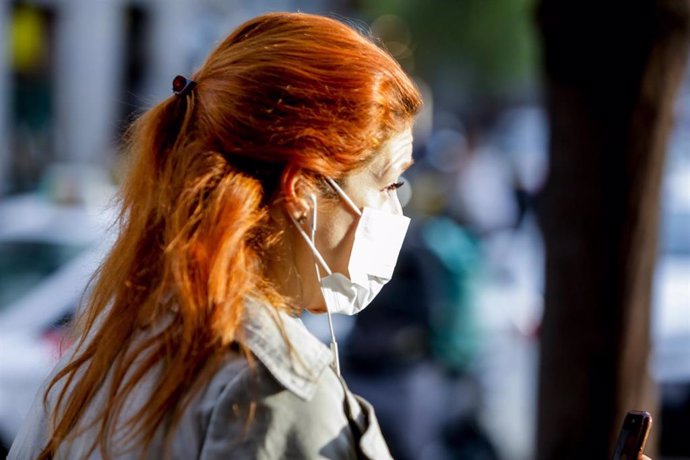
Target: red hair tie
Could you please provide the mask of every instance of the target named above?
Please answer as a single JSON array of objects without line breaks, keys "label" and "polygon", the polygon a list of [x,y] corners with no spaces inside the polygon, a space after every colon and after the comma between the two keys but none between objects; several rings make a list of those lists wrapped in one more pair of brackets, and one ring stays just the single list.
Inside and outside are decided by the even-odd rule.
[{"label": "red hair tie", "polygon": [[186,95],[196,86],[196,82],[188,79],[181,75],[177,75],[172,82],[172,89],[176,96],[182,96]]}]

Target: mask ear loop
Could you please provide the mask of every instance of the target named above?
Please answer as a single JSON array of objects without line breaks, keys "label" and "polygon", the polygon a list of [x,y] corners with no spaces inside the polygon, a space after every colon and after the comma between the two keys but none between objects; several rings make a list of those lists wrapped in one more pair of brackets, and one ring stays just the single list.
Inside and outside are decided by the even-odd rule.
[{"label": "mask ear loop", "polygon": [[317,271],[317,275],[320,282],[320,275],[318,267],[316,261],[329,276],[332,272],[323,258],[316,248],[314,243],[312,239],[304,230],[294,217],[291,215],[289,216],[296,228],[303,238],[306,243],[310,246],[314,258]]},{"label": "mask ear loop", "polygon": [[[294,217],[290,213],[289,216],[295,226],[305,241],[311,247],[317,279],[320,286],[322,278],[319,267],[319,263],[329,276],[333,273],[315,246],[315,235],[317,220],[317,202],[316,195],[312,193],[310,197],[313,205],[310,226],[310,235],[308,235]],[[333,362],[335,367],[335,371],[338,376],[341,376],[339,360],[338,345],[336,340],[332,318],[331,310],[324,296],[324,302],[326,305],[327,315],[331,339],[330,348],[333,355]]]},{"label": "mask ear loop", "polygon": [[329,177],[325,177],[325,179],[348,205],[358,216],[362,216],[362,212],[351,199],[333,179]]}]

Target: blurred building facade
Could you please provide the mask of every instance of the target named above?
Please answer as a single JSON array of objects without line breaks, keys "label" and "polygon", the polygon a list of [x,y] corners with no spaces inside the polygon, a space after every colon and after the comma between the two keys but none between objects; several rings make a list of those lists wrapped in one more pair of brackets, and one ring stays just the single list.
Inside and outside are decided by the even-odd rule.
[{"label": "blurred building facade", "polygon": [[[547,174],[548,125],[532,77],[535,66],[528,47],[513,46],[529,38],[530,15],[515,13],[530,1],[496,2],[443,0],[431,8],[425,1],[363,0],[0,0],[0,123],[0,196],[34,190],[46,168],[55,163],[70,163],[112,169],[123,130],[134,115],[170,95],[173,76],[191,73],[219,40],[245,19],[273,10],[368,16],[375,33],[408,71],[427,82],[421,85],[426,109],[416,124],[415,143],[417,164],[406,176],[413,187],[400,189],[410,203],[405,210],[421,221],[446,213],[474,236],[482,266],[477,268],[476,295],[470,302],[484,337],[476,365],[483,392],[481,419],[505,459],[532,459],[538,335],[543,298],[543,249],[539,230],[533,216],[534,200]],[[664,199],[676,223],[668,226],[682,243],[673,243],[671,275],[658,276],[659,344],[667,324],[684,331],[683,348],[690,338],[688,322],[688,216],[687,179],[690,168],[688,141],[689,78],[679,101],[678,135],[671,141],[669,171],[678,177],[675,188]],[[660,381],[668,368],[687,383],[689,366],[680,366],[675,354],[666,359],[659,353]],[[422,423],[417,415],[430,413],[427,397],[408,398],[383,387],[395,402],[407,398],[416,411],[412,421]],[[444,255],[473,254],[448,246],[453,240],[446,235],[432,239]],[[423,394],[439,402],[438,393],[420,385]]]}]

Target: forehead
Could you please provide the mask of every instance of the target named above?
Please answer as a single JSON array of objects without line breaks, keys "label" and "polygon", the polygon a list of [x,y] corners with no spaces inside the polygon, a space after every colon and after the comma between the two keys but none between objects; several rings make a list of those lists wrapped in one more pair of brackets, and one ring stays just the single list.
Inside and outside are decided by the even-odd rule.
[{"label": "forehead", "polygon": [[389,171],[402,171],[412,161],[412,142],[413,140],[411,128],[408,128],[396,134],[383,144],[378,155],[373,158],[367,169],[377,175],[385,174]]}]

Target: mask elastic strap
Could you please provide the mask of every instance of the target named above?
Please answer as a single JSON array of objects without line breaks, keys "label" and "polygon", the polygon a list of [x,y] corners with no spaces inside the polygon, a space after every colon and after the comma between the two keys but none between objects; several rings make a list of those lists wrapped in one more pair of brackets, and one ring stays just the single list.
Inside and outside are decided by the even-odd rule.
[{"label": "mask elastic strap", "polygon": [[350,198],[334,180],[326,176],[325,179],[335,190],[340,196],[357,215],[361,216],[362,212]]},{"label": "mask elastic strap", "polygon": [[[302,227],[292,215],[288,213],[290,218],[300,234],[311,249],[314,260],[315,271],[319,284],[321,284],[321,276],[319,268],[320,263],[329,276],[332,272],[315,245],[315,237],[317,214],[317,202],[315,194],[311,194],[310,198],[313,203],[311,221],[310,235],[307,234]],[[324,302],[326,306],[327,316],[331,338],[330,348],[333,355],[333,361],[335,365],[335,372],[339,377],[341,374],[340,369],[338,347],[337,341],[335,335],[330,307],[324,297]]]},{"label": "mask elastic strap", "polygon": [[[327,274],[331,276],[332,272],[327,264],[319,252],[316,248],[314,242],[297,221],[291,214],[290,216],[291,220],[304,240],[310,247],[312,251],[312,254],[315,259],[315,264],[318,260],[318,262],[322,267]],[[320,280],[320,276],[317,265],[317,275],[319,275],[319,282]]]}]

